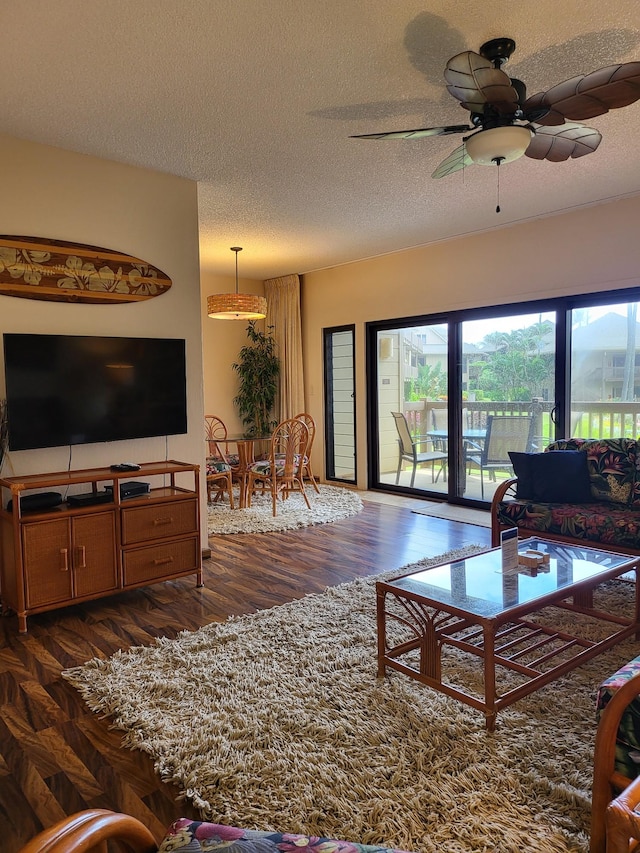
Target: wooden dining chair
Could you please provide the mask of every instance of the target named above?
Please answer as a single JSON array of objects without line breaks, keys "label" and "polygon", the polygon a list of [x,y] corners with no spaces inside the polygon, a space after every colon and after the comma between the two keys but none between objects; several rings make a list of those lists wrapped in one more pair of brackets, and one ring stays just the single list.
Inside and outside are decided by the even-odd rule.
[{"label": "wooden dining chair", "polygon": [[303,461],[302,476],[308,478],[311,482],[316,493],[319,493],[319,488],[311,466],[311,454],[315,436],[316,428],[315,422],[312,416],[307,413],[300,413],[294,417],[303,421],[306,425],[309,431],[309,438],[305,458]]},{"label": "wooden dining chair", "polygon": [[239,458],[238,453],[232,453],[229,448],[229,442],[227,441],[228,433],[226,425],[219,417],[212,415],[205,415],[205,440],[207,443],[207,458],[212,457],[224,460],[230,466],[233,473],[235,474],[239,466]]},{"label": "wooden dining chair", "polygon": [[233,457],[228,455],[228,447],[226,441],[228,433],[226,426],[222,420],[216,416],[208,415],[205,418],[205,438],[207,454],[206,469],[207,501],[211,503],[221,500],[226,492],[228,493],[230,507],[234,509],[233,484],[233,476],[239,472],[239,464],[235,456],[236,465],[235,472],[232,462]]},{"label": "wooden dining chair", "polygon": [[271,494],[273,516],[277,515],[277,500],[279,495],[283,501],[294,491],[301,493],[309,509],[311,508],[306,494],[302,473],[309,440],[309,429],[302,419],[292,418],[281,422],[275,429],[271,437],[269,454],[266,459],[253,462],[248,467],[247,473],[246,498],[247,504],[250,508],[253,494],[258,487]]}]

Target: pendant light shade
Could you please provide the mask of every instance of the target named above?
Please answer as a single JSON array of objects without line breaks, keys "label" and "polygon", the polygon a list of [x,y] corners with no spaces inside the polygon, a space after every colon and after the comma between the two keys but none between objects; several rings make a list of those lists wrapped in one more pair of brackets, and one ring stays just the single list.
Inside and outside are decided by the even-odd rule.
[{"label": "pendant light shade", "polygon": [[235,293],[214,294],[207,297],[207,313],[210,318],[232,320],[250,320],[265,319],[267,311],[267,303],[265,297],[252,294],[240,294],[238,287],[238,253],[242,251],[242,247],[231,247],[231,251],[235,252],[236,259],[235,264]]}]

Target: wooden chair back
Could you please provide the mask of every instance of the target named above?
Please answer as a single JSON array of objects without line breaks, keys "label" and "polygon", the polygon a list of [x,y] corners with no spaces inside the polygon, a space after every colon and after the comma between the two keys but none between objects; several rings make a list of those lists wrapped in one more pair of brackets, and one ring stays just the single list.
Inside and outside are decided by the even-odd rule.
[{"label": "wooden chair back", "polygon": [[316,430],[315,422],[313,418],[309,413],[304,412],[295,416],[295,418],[301,420],[306,424],[309,434],[309,438],[305,455],[307,461],[304,463],[302,475],[307,477],[311,482],[316,493],[319,493],[319,488],[312,469],[311,458]]},{"label": "wooden chair back", "polygon": [[63,819],[54,825],[44,830],[22,847],[19,853],[106,853],[108,842],[112,840],[123,842],[127,850],[137,853],[156,853],[158,847],[150,831],[138,820],[131,816],[102,809],[92,809],[83,811]]},{"label": "wooden chair back", "polygon": [[225,443],[228,433],[225,423],[218,417],[213,415],[205,415],[205,440],[207,447],[207,457],[213,457],[217,456],[226,460],[227,450]]},{"label": "wooden chair back", "polygon": [[279,423],[273,432],[271,440],[270,458],[273,470],[278,470],[277,478],[289,482],[301,476],[301,472],[308,449],[309,441],[309,430],[305,422],[298,418],[291,418]]}]

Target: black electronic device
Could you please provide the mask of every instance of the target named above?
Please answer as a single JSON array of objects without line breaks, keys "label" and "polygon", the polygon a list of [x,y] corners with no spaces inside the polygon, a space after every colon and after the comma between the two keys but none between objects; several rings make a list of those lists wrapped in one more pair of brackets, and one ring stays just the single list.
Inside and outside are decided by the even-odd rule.
[{"label": "black electronic device", "polygon": [[87,492],[89,493],[72,494],[67,497],[67,503],[73,507],[79,507],[112,502],[113,498],[112,493],[104,492]]},{"label": "black electronic device", "polygon": [[[119,484],[120,494],[120,498],[124,499],[138,496],[148,494],[150,490],[150,484],[146,482],[134,481],[128,481]],[[112,484],[105,486],[105,491],[110,494],[114,493]]]},{"label": "black electronic device", "polygon": [[[56,507],[62,503],[62,495],[58,492],[42,492],[29,495],[23,495],[20,499],[20,504],[21,510],[26,512]],[[13,508],[13,500],[9,500],[6,508],[9,513]]]},{"label": "black electronic device", "polygon": [[180,434],[187,433],[186,366],[186,345],[184,339],[169,339],[4,333],[4,350],[9,450],[19,450]]},{"label": "black electronic device", "polygon": [[141,466],[136,463],[118,463],[110,466],[110,470],[123,472],[124,471],[135,471],[140,470]]}]

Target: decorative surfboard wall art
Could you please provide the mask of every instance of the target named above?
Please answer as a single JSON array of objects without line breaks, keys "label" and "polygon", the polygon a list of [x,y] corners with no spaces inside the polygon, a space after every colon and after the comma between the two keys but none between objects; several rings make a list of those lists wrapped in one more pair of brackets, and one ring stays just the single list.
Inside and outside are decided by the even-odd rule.
[{"label": "decorative surfboard wall art", "polygon": [[82,244],[44,238],[15,236],[0,236],[0,294],[40,300],[108,304],[143,301],[163,294],[171,287],[171,279],[159,269],[142,260],[116,251]]}]

